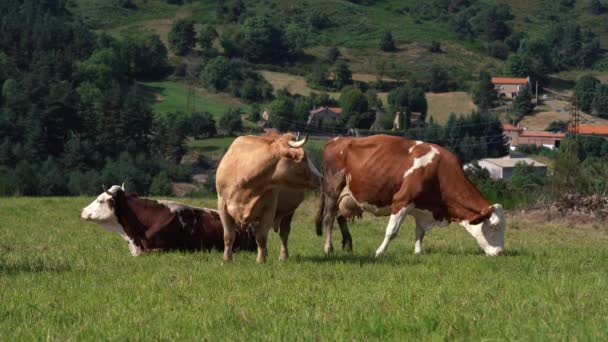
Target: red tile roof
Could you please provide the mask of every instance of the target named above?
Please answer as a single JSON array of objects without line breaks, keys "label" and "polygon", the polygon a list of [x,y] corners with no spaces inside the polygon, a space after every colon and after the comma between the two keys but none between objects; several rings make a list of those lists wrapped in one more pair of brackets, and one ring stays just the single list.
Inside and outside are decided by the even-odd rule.
[{"label": "red tile roof", "polygon": [[338,107],[320,107],[316,109],[310,111],[310,114],[314,115],[327,109],[337,114],[341,114],[342,113],[342,109]]},{"label": "red tile roof", "polygon": [[604,135],[608,135],[608,126],[604,125],[604,126],[581,125],[579,127],[579,134],[587,134]]},{"label": "red tile roof", "polygon": [[490,81],[494,84],[519,84],[524,85],[522,84],[527,84],[529,80],[528,78],[523,78],[503,77],[492,77]]},{"label": "red tile roof", "polygon": [[523,131],[523,128],[520,128],[507,123],[503,123],[502,126],[504,131]]},{"label": "red tile roof", "polygon": [[556,133],[540,131],[524,131],[518,136],[523,137],[530,137],[535,138],[533,137],[544,138],[565,138],[565,133]]}]

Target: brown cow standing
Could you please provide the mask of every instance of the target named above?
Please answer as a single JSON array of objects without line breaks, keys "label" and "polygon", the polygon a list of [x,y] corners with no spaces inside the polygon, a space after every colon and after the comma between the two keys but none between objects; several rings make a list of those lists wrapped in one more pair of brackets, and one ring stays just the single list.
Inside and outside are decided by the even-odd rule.
[{"label": "brown cow standing", "polygon": [[465,176],[459,161],[451,152],[437,145],[386,135],[375,135],[363,138],[336,138],[325,146],[323,157],[323,192],[317,220],[317,233],[321,236],[321,227],[325,227],[326,235],[325,252],[330,253],[333,249],[330,230],[337,215],[347,246],[351,244],[346,218],[361,216],[364,210],[379,216],[390,216],[384,240],[375,253],[377,257],[384,253],[390,241],[396,237],[403,219],[409,214],[416,220],[416,234],[415,253],[420,255],[425,231],[436,225],[444,226],[452,222],[460,223],[478,242],[487,255],[497,255],[503,251],[505,223],[503,210],[500,204],[491,205]]},{"label": "brown cow standing", "polygon": [[216,185],[218,196],[218,209],[224,229],[224,260],[228,261],[232,259],[232,246],[237,228],[253,224],[256,228],[256,241],[258,245],[258,253],[257,262],[264,262],[267,255],[267,238],[270,227],[281,228],[280,232],[282,245],[280,259],[284,260],[288,257],[287,246],[288,229],[283,229],[284,226],[288,227],[293,213],[302,200],[303,190],[317,188],[320,184],[320,174],[307,157],[302,147],[306,143],[307,137],[300,141],[293,141],[294,136],[290,134],[281,135],[271,134],[260,136],[243,136],[236,139],[222,158],[216,173]]},{"label": "brown cow standing", "polygon": [[[184,250],[191,251],[216,249],[223,250],[223,229],[219,215],[216,210],[195,207],[172,201],[158,201],[139,198],[135,193],[125,193],[123,187],[115,185],[98,196],[98,198],[81,211],[81,215],[83,219],[95,222],[112,231],[118,232],[129,244],[129,249],[132,255],[136,256],[144,252],[174,250]],[[250,230],[237,232],[237,236],[234,248],[253,251],[257,247],[254,238],[254,233]]]}]

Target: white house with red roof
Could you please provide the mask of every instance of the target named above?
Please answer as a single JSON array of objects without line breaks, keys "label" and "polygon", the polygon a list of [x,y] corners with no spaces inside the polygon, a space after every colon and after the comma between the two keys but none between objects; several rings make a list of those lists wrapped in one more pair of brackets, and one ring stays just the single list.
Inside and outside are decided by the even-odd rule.
[{"label": "white house with red roof", "polygon": [[492,77],[491,80],[492,84],[494,84],[496,90],[499,96],[504,96],[508,98],[514,98],[518,94],[520,90],[524,89],[527,85],[530,90],[530,77],[523,78],[507,77]]}]

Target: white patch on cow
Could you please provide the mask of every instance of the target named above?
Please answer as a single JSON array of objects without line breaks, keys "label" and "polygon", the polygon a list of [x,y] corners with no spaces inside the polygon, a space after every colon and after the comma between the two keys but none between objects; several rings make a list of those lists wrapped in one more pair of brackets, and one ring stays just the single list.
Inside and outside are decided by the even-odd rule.
[{"label": "white patch on cow", "polygon": [[432,212],[428,210],[415,208],[411,210],[410,215],[415,219],[416,225],[416,232],[415,251],[414,249],[415,254],[422,254],[422,240],[426,231],[430,230],[434,227],[438,226],[443,227],[449,225],[449,221],[447,221],[444,217],[441,221],[437,221],[434,217]]},{"label": "white patch on cow", "polygon": [[423,143],[422,141],[416,141],[415,145],[409,148],[409,153],[412,153],[415,147]]},{"label": "white patch on cow", "polygon": [[[134,256],[140,255],[142,251],[126,233],[116,217],[114,209],[110,207],[108,201],[113,197],[105,192],[96,197],[98,198],[92,202],[81,211],[81,218],[86,220],[95,222],[107,230],[115,232],[119,234],[128,242],[130,253]],[[109,193],[114,193],[119,189],[123,189],[120,187],[115,185],[108,190]]]},{"label": "white patch on cow", "polygon": [[376,257],[383,255],[391,240],[397,236],[400,226],[403,220],[408,214],[408,213],[414,206],[412,203],[407,206],[400,209],[397,213],[390,216],[389,222],[386,229],[385,237],[382,243],[379,247],[376,252]]},{"label": "white patch on cow", "polygon": [[434,157],[439,154],[439,151],[433,146],[432,145],[430,151],[426,154],[418,158],[415,158],[412,167],[405,172],[403,176],[403,178],[405,178],[415,171],[416,169],[421,168],[429,164],[433,161]]},{"label": "white patch on cow", "polygon": [[495,204],[493,214],[487,219],[476,225],[470,224],[468,220],[465,220],[459,223],[462,226],[476,239],[481,249],[489,256],[494,256],[500,254],[504,249],[504,237],[505,225],[504,212],[502,206],[499,204]]},{"label": "white patch on cow", "polygon": [[197,207],[178,202],[167,200],[157,200],[158,203],[163,205],[167,207],[172,213],[175,213],[186,209],[205,210],[205,208]]},{"label": "white patch on cow", "polygon": [[413,208],[409,214],[415,219],[417,225],[424,229],[425,231],[430,230],[434,227],[444,227],[449,225],[449,221],[447,221],[444,217],[441,221],[437,221],[434,217],[432,212],[428,210],[423,209]]},{"label": "white patch on cow", "polygon": [[360,202],[352,193],[349,186],[350,180],[351,178],[349,174],[346,175],[347,182],[338,199],[338,204],[345,198],[350,197],[353,201],[359,208],[359,209],[363,211],[368,212],[376,216],[386,216],[390,214],[391,208],[389,204],[389,206],[381,207],[365,202]]}]

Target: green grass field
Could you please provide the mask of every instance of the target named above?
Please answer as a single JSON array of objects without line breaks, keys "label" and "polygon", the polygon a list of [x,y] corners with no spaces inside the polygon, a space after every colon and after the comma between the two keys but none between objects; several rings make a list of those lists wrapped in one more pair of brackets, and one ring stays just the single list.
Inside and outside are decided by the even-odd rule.
[{"label": "green grass field", "polygon": [[[93,198],[0,198],[0,334],[3,340],[202,340],[379,340],[383,339],[534,340],[606,340],[608,321],[608,231],[605,225],[594,228],[576,228],[560,225],[509,222],[506,234],[506,256],[492,258],[481,255],[474,241],[462,228],[452,227],[434,230],[425,239],[425,255],[413,256],[413,225],[409,219],[383,259],[376,260],[371,256],[383,237],[386,218],[366,217],[352,225],[354,252],[350,255],[340,251],[327,258],[322,253],[323,240],[314,234],[312,218],[317,206],[316,198],[309,198],[295,215],[290,243],[291,259],[286,262],[278,262],[279,235],[272,232],[270,242],[270,262],[257,266],[254,253],[237,253],[233,264],[222,264],[220,252],[154,254],[131,258],[125,242],[116,234],[79,219],[79,210]],[[191,204],[215,207],[215,198],[184,200]],[[339,232],[333,242],[340,245]]]},{"label": "green grass field", "polygon": [[[155,114],[160,115],[165,113],[178,111],[187,112],[188,104],[188,87],[183,83],[168,81],[162,81],[158,82],[140,82],[151,104]],[[230,108],[246,108],[238,99],[233,98],[226,94],[215,94],[201,88],[194,88],[194,103],[193,107],[195,111],[207,111],[213,114],[216,120]]]}]

